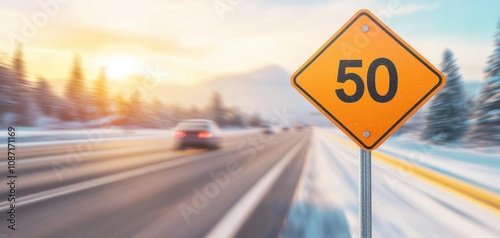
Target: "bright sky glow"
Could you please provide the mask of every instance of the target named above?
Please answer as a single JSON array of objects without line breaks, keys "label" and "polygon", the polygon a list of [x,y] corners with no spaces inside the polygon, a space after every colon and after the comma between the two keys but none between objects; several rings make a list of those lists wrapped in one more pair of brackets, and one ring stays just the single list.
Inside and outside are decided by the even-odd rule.
[{"label": "bright sky glow", "polygon": [[166,82],[184,85],[188,85],[225,74],[246,72],[272,64],[279,65],[291,72],[297,68],[359,9],[366,8],[378,15],[397,33],[432,63],[438,66],[445,48],[449,48],[455,52],[465,80],[479,80],[483,78],[483,70],[486,60],[492,49],[492,40],[499,17],[500,2],[496,0],[475,1],[429,0],[404,1],[400,0],[362,0],[358,1],[342,0],[296,0],[286,1],[242,0],[238,1],[218,0],[203,1],[199,0],[146,0],[142,1],[124,0],[25,0],[4,2],[0,11],[0,51],[12,55],[11,39],[20,39],[25,42],[25,55],[30,77],[42,76],[52,81],[62,81],[68,76],[73,52],[82,55],[86,79],[95,80],[101,66],[107,66],[109,76],[116,79],[147,71],[144,67],[168,69],[170,77]]},{"label": "bright sky glow", "polygon": [[120,55],[116,56],[113,56],[107,59],[103,60],[102,64],[106,69],[107,77],[112,80],[118,80],[123,79],[131,75],[140,73],[141,68],[140,63],[138,63],[136,59],[130,56],[124,55]]}]

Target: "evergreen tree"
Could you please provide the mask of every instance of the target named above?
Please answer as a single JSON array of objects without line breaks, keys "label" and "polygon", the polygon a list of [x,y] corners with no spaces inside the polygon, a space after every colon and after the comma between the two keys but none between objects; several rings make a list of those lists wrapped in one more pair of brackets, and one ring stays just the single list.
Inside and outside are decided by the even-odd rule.
[{"label": "evergreen tree", "polygon": [[150,105],[149,114],[148,126],[150,127],[159,128],[166,128],[168,124],[167,111],[167,109],[165,105],[162,101],[155,97]]},{"label": "evergreen tree", "polygon": [[119,94],[116,94],[113,100],[114,104],[113,112],[120,115],[124,117],[129,115],[129,108],[128,103],[126,99],[122,93],[117,93]]},{"label": "evergreen tree", "polygon": [[109,107],[108,91],[107,80],[106,71],[104,67],[100,70],[99,76],[96,81],[94,87],[93,93],[95,105],[97,109],[97,116],[100,117],[108,115],[108,105]]},{"label": "evergreen tree", "polygon": [[144,111],[142,107],[143,102],[142,101],[142,95],[139,90],[135,89],[134,91],[133,89],[129,97],[129,104],[128,102],[129,108],[129,112],[128,119],[129,117],[129,122],[134,125],[140,125],[143,121],[144,115]]},{"label": "evergreen tree", "polygon": [[447,49],[443,55],[443,61],[441,65],[441,70],[447,79],[446,85],[437,93],[432,102],[427,116],[425,128],[422,135],[425,140],[429,140],[436,143],[443,143],[453,141],[461,138],[466,130],[467,113],[467,106],[463,86],[462,77],[453,54],[451,50]]},{"label": "evergreen tree", "polygon": [[23,126],[31,126],[34,118],[30,115],[30,111],[32,102],[31,97],[32,97],[31,92],[30,86],[26,78],[24,58],[23,48],[21,44],[18,44],[15,51],[14,56],[12,63],[12,79],[11,83],[12,89],[10,99],[12,103],[12,112],[16,114],[15,124]]},{"label": "evergreen tree", "polygon": [[201,112],[197,106],[196,105],[192,105],[188,112],[190,118],[202,118],[203,116]]},{"label": "evergreen tree", "polygon": [[52,116],[55,114],[57,102],[57,98],[54,94],[52,90],[50,85],[47,80],[43,78],[39,78],[37,83],[36,86],[36,90],[34,94],[34,96],[38,105],[39,110],[45,115],[48,116]]},{"label": "evergreen tree", "polygon": [[469,132],[469,137],[472,143],[490,143],[496,145],[500,144],[500,20],[497,26],[497,31],[494,37],[494,48],[493,53],[489,56],[486,68],[485,67],[486,80],[483,84],[481,92],[474,104],[473,117],[471,121],[472,126]]},{"label": "evergreen tree", "polygon": [[225,111],[223,103],[222,96],[219,92],[214,92],[211,101],[210,111],[212,115],[211,116],[214,121],[220,126],[224,126],[226,123],[225,116],[224,118]]},{"label": "evergreen tree", "polygon": [[241,127],[246,127],[247,125],[247,123],[244,117],[240,114],[235,114],[232,119],[232,123],[230,123],[234,126]]},{"label": "evergreen tree", "polygon": [[493,53],[489,56],[486,68],[485,69],[486,78],[494,78],[499,76],[500,70],[500,19],[497,25],[497,31],[494,37],[494,48]]},{"label": "evergreen tree", "polygon": [[228,125],[233,126],[242,127],[246,127],[247,125],[246,121],[240,108],[235,106],[236,107],[232,107],[225,110],[227,111],[226,113],[228,116]]},{"label": "evergreen tree", "polygon": [[249,125],[253,127],[259,127],[263,125],[263,121],[259,113],[257,112],[255,112],[251,118],[249,120]]},{"label": "evergreen tree", "polygon": [[84,121],[88,119],[87,114],[87,107],[85,87],[84,83],[84,79],[81,64],[81,60],[79,55],[75,55],[74,58],[69,81],[66,86],[65,97],[68,101],[65,112],[62,119],[69,120],[79,120]]},{"label": "evergreen tree", "polygon": [[10,114],[12,107],[12,102],[11,98],[13,93],[12,86],[12,74],[8,67],[1,62],[0,63],[0,125],[4,125],[9,122],[7,117],[6,119],[6,115]]},{"label": "evergreen tree", "polygon": [[25,82],[25,70],[24,59],[23,46],[20,44],[18,44],[16,48],[13,60],[13,70],[18,80],[22,82]]}]

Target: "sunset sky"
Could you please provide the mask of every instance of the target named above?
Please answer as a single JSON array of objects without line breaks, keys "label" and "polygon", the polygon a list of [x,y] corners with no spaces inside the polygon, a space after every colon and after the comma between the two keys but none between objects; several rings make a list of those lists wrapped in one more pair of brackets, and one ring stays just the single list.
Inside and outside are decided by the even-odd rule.
[{"label": "sunset sky", "polygon": [[25,42],[25,57],[30,77],[42,76],[56,83],[68,77],[73,53],[81,54],[86,78],[91,81],[96,78],[99,67],[106,66],[111,80],[122,80],[147,73],[150,69],[161,69],[166,83],[187,85],[227,74],[247,72],[270,65],[279,65],[291,73],[306,60],[359,9],[366,8],[381,16],[390,27],[432,63],[438,66],[443,50],[448,47],[455,52],[465,80],[479,80],[483,78],[483,70],[487,57],[492,50],[492,41],[499,18],[500,1],[496,0],[486,0],[481,2],[444,0],[430,1],[404,1],[392,0],[386,1],[364,0],[359,1],[295,0],[288,1],[240,0],[146,0],[142,1],[122,0],[40,0],[2,1],[0,11],[0,51],[4,53],[1,61],[13,53],[12,36],[23,38]]}]

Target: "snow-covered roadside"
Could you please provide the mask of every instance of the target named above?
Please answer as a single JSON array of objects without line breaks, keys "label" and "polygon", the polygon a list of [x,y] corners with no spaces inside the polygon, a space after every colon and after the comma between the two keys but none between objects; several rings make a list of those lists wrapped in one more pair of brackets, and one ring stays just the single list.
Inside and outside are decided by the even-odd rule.
[{"label": "snow-covered roadside", "polygon": [[329,159],[329,152],[324,149],[324,144],[316,131],[314,132],[307,155],[304,168],[295,193],[292,205],[288,213],[281,236],[285,238],[296,237],[333,237],[338,238],[356,236],[358,228],[357,223],[357,194],[352,192],[356,190],[357,182],[356,178],[345,174],[344,168],[340,166],[332,165],[335,161]]},{"label": "snow-covered roadside", "polygon": [[[398,178],[399,170],[374,159],[372,168],[373,230],[373,237],[497,237],[500,233],[500,216],[462,197],[422,180],[416,176],[409,176],[404,179],[397,179],[396,183],[386,178]],[[337,144],[323,134],[315,130],[312,142],[302,176],[297,188],[293,203],[289,211],[281,237],[358,237],[357,192],[357,176],[358,171],[357,150],[343,145]]]},{"label": "snow-covered roadside", "polygon": [[[403,159],[413,164],[424,167],[439,172],[493,192],[500,194],[500,148],[475,149],[473,148],[455,145],[451,146],[447,145],[435,145],[421,141],[417,137],[410,134],[401,134],[403,135],[394,136],[390,138],[381,146],[376,150],[387,154],[399,159]],[[349,140],[339,129],[325,129],[324,130]],[[400,176],[408,176],[404,174]]]}]

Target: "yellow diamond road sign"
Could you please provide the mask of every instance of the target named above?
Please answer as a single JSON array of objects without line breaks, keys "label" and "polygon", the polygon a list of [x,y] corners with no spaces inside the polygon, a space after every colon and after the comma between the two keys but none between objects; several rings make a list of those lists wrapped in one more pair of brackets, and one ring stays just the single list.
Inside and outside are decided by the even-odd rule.
[{"label": "yellow diamond road sign", "polygon": [[438,91],[444,86],[446,80],[444,75],[383,23],[368,10],[362,10],[357,13],[314,54],[311,58],[292,75],[292,85],[297,90],[356,143],[365,150],[372,150],[378,147]]}]

